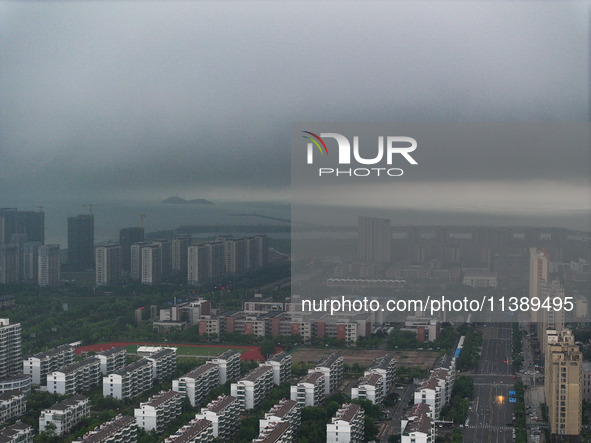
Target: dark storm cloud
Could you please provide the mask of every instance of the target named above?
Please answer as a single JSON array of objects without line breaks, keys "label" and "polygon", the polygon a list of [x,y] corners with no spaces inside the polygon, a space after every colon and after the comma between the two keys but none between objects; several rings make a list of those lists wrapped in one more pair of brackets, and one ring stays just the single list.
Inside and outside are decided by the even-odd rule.
[{"label": "dark storm cloud", "polygon": [[[589,3],[514,2],[434,2],[398,3],[306,2],[300,3],[113,2],[5,2],[1,4],[0,75],[0,185],[4,194],[19,195],[146,195],[174,193],[196,189],[259,191],[265,187],[285,196],[289,186],[290,121],[568,121],[589,119],[588,54]],[[590,172],[580,160],[580,149],[565,152],[553,180],[584,179]],[[499,150],[499,155],[514,155],[520,168],[502,171],[506,177],[537,178],[541,170],[527,158],[541,153]],[[466,153],[466,165],[475,167],[483,158],[474,151]],[[448,180],[443,169],[434,168],[428,180]],[[475,173],[465,177],[473,180],[493,178]]]}]

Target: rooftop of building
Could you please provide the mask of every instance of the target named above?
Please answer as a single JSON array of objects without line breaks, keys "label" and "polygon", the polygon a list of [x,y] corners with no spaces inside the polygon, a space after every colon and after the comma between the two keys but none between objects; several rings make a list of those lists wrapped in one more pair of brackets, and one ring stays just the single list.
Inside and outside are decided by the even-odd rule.
[{"label": "rooftop of building", "polygon": [[354,387],[358,387],[364,385],[377,386],[382,384],[383,382],[383,378],[381,375],[377,374],[371,374],[364,376],[359,379]]},{"label": "rooftop of building", "polygon": [[281,352],[272,356],[267,360],[272,361],[280,362],[284,360],[284,359],[288,359],[291,360],[291,355],[285,352]]},{"label": "rooftop of building", "polygon": [[273,371],[273,369],[269,366],[260,366],[252,370],[244,377],[239,380],[241,381],[248,381],[255,382],[265,374]]},{"label": "rooftop of building", "polygon": [[117,371],[116,371],[112,374],[123,376],[127,375],[141,368],[148,366],[152,367],[152,363],[148,360],[144,358],[143,358],[130,364]]},{"label": "rooftop of building", "polygon": [[338,410],[332,420],[342,420],[348,422],[350,422],[359,411],[363,411],[359,405],[350,403],[343,404],[341,409]]},{"label": "rooftop of building", "polygon": [[68,344],[64,344],[54,348],[47,351],[41,352],[38,353],[33,355],[32,358],[37,358],[41,359],[54,357],[62,353],[67,352],[72,352],[73,354],[74,348],[74,347]]},{"label": "rooftop of building", "polygon": [[0,401],[5,401],[10,400],[15,397],[20,397],[25,395],[23,391],[17,390],[13,390],[0,394]]},{"label": "rooftop of building", "polygon": [[293,409],[298,407],[297,401],[285,399],[283,399],[271,408],[268,412],[270,414],[277,417],[283,417],[293,410]]},{"label": "rooftop of building", "polygon": [[388,354],[387,355],[380,357],[376,358],[372,363],[369,368],[370,369],[382,369],[387,370],[391,364],[395,364],[395,359],[394,355]]},{"label": "rooftop of building", "polygon": [[194,369],[188,373],[183,376],[182,378],[197,378],[207,372],[211,370],[215,370],[217,371],[219,370],[218,366],[214,363],[210,363],[208,362]]},{"label": "rooftop of building", "polygon": [[75,406],[81,402],[88,401],[88,398],[82,395],[77,394],[69,398],[59,402],[45,409],[53,411],[61,411],[66,410],[73,406]]},{"label": "rooftop of building", "polygon": [[331,354],[325,356],[320,359],[316,365],[318,367],[331,367],[338,360],[343,358],[340,355],[335,353],[331,353]]},{"label": "rooftop of building", "polygon": [[171,436],[172,437],[179,436],[172,440],[176,443],[188,443],[194,441],[194,438],[203,432],[208,427],[212,426],[212,422],[208,420],[204,419],[193,419],[188,425],[184,426]]},{"label": "rooftop of building", "polygon": [[97,355],[102,355],[107,357],[121,353],[125,353],[127,352],[125,348],[119,347],[114,347],[104,351],[102,351]]},{"label": "rooftop of building", "polygon": [[171,348],[164,348],[162,349],[157,351],[150,354],[147,358],[158,359],[166,357],[172,355],[176,355],[176,350]]},{"label": "rooftop of building", "polygon": [[234,356],[236,355],[240,356],[241,355],[239,351],[233,350],[229,350],[227,351],[226,351],[217,356],[216,358],[221,360],[225,359],[229,359]]},{"label": "rooftop of building", "polygon": [[11,441],[13,437],[19,434],[24,431],[30,430],[30,432],[33,432],[33,427],[25,423],[21,422],[16,423],[6,427],[0,430],[0,442],[5,441]]},{"label": "rooftop of building", "polygon": [[274,443],[280,441],[282,437],[288,430],[290,425],[286,422],[272,422],[268,427],[260,432],[267,434],[263,437],[260,437],[254,440],[258,443]]},{"label": "rooftop of building", "polygon": [[62,367],[54,372],[70,373],[90,365],[100,364],[99,360],[93,356],[92,357],[88,357],[80,361],[72,363]]},{"label": "rooftop of building", "polygon": [[2,383],[14,381],[27,379],[31,379],[31,375],[22,373],[16,373],[18,374],[14,374],[3,377],[0,377],[0,384]]},{"label": "rooftop of building", "polygon": [[318,371],[314,371],[307,374],[298,381],[298,385],[300,383],[309,383],[316,384],[320,379],[324,379],[324,373]]},{"label": "rooftop of building", "polygon": [[92,433],[89,433],[82,437],[82,440],[87,443],[91,443],[95,442],[98,443],[106,441],[107,436],[108,437],[119,430],[125,428],[129,426],[136,426],[136,421],[135,417],[125,416],[120,416],[109,422],[104,423],[99,426],[92,431]]},{"label": "rooftop of building", "polygon": [[424,403],[415,403],[404,415],[404,417],[407,418],[416,417],[430,413],[431,408],[428,404]]},{"label": "rooftop of building", "polygon": [[228,406],[232,404],[232,403],[236,401],[236,397],[228,395],[222,395],[217,398],[209,403],[205,409],[214,413],[218,413],[224,410]]},{"label": "rooftop of building", "polygon": [[439,386],[439,382],[437,378],[431,377],[421,384],[420,389],[430,389],[434,390]]},{"label": "rooftop of building", "polygon": [[156,408],[170,401],[175,398],[181,399],[182,397],[180,393],[170,390],[168,391],[161,391],[160,393],[156,394],[149,398],[147,402],[140,404],[140,407],[144,406],[150,406]]},{"label": "rooftop of building", "polygon": [[414,420],[408,422],[403,432],[405,433],[418,432],[428,434],[432,431],[433,420],[425,414],[418,415]]}]

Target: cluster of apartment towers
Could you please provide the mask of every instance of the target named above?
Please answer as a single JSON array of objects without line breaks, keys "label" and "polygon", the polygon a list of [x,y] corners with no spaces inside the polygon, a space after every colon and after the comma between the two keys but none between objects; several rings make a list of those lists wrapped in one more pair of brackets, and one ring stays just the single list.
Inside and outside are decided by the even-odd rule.
[{"label": "cluster of apartment towers", "polygon": [[[82,394],[102,382],[103,395],[121,399],[131,399],[151,389],[154,383],[171,380],[176,368],[176,349],[165,347],[140,347],[137,352],[139,359],[126,365],[126,349],[112,348],[75,361],[75,351],[79,343],[68,344],[22,359],[20,323],[10,324],[9,319],[0,319],[0,337],[2,356],[0,360],[0,422],[12,421],[26,412],[26,397],[34,385],[53,393],[72,396],[42,411],[39,420],[39,431],[49,430],[50,423],[55,434],[61,436],[69,433],[82,419],[90,415],[90,400]],[[243,411],[258,408],[274,386],[292,380],[292,357],[286,353],[275,354],[244,375],[240,377],[240,352],[228,350],[172,381],[172,389],[155,394],[135,408],[133,417],[118,416],[82,436],[75,442],[136,442],[138,428],[162,433],[181,412],[185,396],[194,407],[202,406],[194,419],[166,438],[165,442],[211,442],[215,437],[228,442],[239,429],[239,416]],[[290,388],[290,399],[283,399],[269,410],[260,421],[260,431],[255,443],[286,443],[295,441],[300,421],[300,409],[305,406],[318,406],[326,396],[335,392],[343,382],[343,357],[334,353],[325,356]],[[394,387],[395,359],[389,355],[376,359],[352,390],[352,398],[364,398],[379,404],[386,393]],[[327,425],[327,442],[363,442],[364,417],[362,408],[358,404],[344,403]],[[33,427],[20,422],[0,430],[0,442],[33,442]],[[231,395],[223,395],[205,404],[205,400],[215,388],[231,381]]]},{"label": "cluster of apartment towers", "polygon": [[[175,274],[186,275],[189,283],[195,285],[227,275],[239,274],[264,267],[268,259],[268,237],[264,235],[235,238],[230,235],[219,236],[216,241],[194,244],[190,234],[180,234],[171,239],[160,239],[146,243],[143,227],[133,227],[121,229],[119,242],[94,246],[94,217],[92,213],[67,218],[68,245],[66,268],[70,271],[95,271],[97,285],[116,285],[123,281],[123,276],[127,274],[133,280],[146,284],[155,284]],[[0,284],[6,284],[23,282],[43,286],[56,286],[60,284],[62,266],[60,244],[44,244],[45,218],[43,211],[19,211],[15,208],[0,208]]]}]

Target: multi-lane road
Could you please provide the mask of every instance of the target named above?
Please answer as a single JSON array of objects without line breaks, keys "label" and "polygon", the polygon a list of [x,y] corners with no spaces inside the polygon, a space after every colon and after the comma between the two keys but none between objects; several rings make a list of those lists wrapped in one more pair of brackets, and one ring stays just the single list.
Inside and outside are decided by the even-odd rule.
[{"label": "multi-lane road", "polygon": [[513,405],[510,401],[510,391],[514,390],[514,381],[513,368],[511,364],[512,350],[511,324],[494,324],[482,329],[483,335],[483,347],[476,373],[471,376],[474,381],[474,400],[470,410],[464,431],[464,441],[468,442],[489,443],[509,443],[513,441],[513,429],[512,425]]}]

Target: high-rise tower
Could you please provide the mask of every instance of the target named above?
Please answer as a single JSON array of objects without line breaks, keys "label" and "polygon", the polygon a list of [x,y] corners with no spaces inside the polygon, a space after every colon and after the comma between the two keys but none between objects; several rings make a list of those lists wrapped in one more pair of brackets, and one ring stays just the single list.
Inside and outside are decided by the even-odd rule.
[{"label": "high-rise tower", "polygon": [[91,213],[68,218],[68,261],[69,269],[73,271],[82,271],[94,268],[94,217]]},{"label": "high-rise tower", "polygon": [[358,256],[361,261],[375,263],[390,263],[390,251],[392,234],[390,220],[388,219],[360,216],[358,226]]}]

